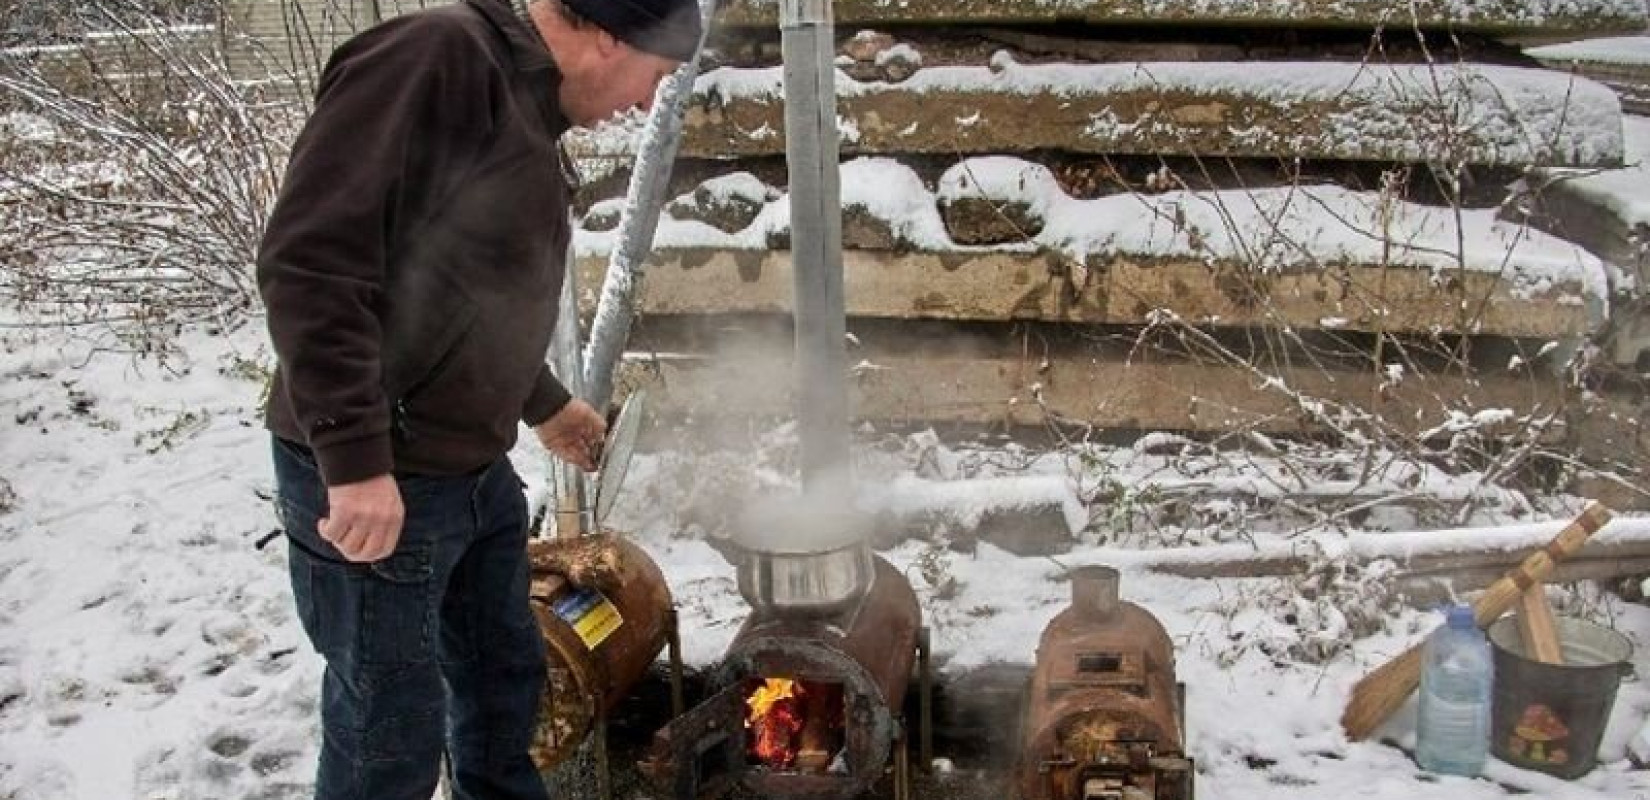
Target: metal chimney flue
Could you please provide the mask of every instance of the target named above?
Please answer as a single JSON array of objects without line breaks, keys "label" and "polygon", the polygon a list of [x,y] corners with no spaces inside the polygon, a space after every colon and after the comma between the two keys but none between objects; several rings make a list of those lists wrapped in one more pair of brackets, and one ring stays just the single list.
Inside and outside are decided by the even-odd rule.
[{"label": "metal chimney flue", "polygon": [[1077,613],[1097,620],[1112,617],[1119,609],[1120,597],[1120,574],[1116,569],[1104,566],[1088,566],[1073,570],[1071,575],[1073,599],[1072,604]]},{"label": "metal chimney flue", "polygon": [[835,76],[835,37],[830,0],[780,0],[780,16],[793,271],[796,368],[802,483],[808,496],[847,499],[851,487],[846,374],[846,318],[841,247],[842,232]]}]

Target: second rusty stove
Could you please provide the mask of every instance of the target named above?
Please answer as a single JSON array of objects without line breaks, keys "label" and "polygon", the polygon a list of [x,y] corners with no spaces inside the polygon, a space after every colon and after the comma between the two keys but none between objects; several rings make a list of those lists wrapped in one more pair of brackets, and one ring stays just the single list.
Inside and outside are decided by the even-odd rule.
[{"label": "second rusty stove", "polygon": [[1119,572],[1106,566],[1076,568],[1072,574],[1073,603],[1049,622],[1041,637],[1023,722],[1018,773],[1019,800],[1191,800],[1195,768],[1186,751],[1184,687],[1176,681],[1173,645],[1161,623],[1146,609],[1119,599]]}]

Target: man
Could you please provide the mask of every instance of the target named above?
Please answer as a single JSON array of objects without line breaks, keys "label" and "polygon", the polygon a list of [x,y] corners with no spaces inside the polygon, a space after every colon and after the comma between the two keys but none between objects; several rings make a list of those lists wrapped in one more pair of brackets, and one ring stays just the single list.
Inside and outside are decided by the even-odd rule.
[{"label": "man", "polygon": [[326,663],[321,702],[323,737],[315,796],[320,800],[429,800],[444,751],[451,761],[455,797],[465,800],[541,800],[545,792],[527,754],[545,673],[543,644],[527,604],[526,511],[520,483],[505,456],[523,421],[554,454],[589,471],[605,428],[600,414],[570,395],[543,365],[566,265],[569,194],[557,138],[572,125],[592,125],[628,108],[648,108],[659,81],[695,52],[701,23],[693,0],[471,0],[383,22],[340,47],[322,74],[313,115],[299,137],[258,257],[258,278],[278,362],[266,424],[273,431],[279,514],[288,536],[292,588],[303,628]]}]

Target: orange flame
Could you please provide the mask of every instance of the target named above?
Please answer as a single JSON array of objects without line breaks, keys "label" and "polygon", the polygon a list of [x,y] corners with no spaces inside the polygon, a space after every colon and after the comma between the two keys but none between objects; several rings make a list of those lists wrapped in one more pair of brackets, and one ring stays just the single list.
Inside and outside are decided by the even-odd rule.
[{"label": "orange flame", "polygon": [[763,764],[776,769],[786,769],[793,766],[801,744],[796,740],[803,726],[803,721],[797,700],[802,693],[801,686],[791,679],[768,678],[763,685],[757,688],[746,701],[750,710],[745,726],[753,731],[750,750]]},{"label": "orange flame", "polygon": [[800,689],[792,679],[768,678],[763,686],[758,687],[746,701],[750,709],[747,719],[747,727],[753,724],[770,713],[774,705],[783,700],[794,698],[800,694]]}]

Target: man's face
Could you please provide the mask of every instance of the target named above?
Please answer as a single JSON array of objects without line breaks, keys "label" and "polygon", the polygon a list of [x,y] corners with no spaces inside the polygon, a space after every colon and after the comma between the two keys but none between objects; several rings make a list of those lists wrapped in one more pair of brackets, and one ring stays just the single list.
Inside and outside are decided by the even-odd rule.
[{"label": "man's face", "polygon": [[658,85],[679,66],[678,62],[634,48],[604,34],[601,38],[605,40],[590,63],[590,69],[564,76],[559,95],[563,109],[575,125],[590,127],[635,108],[650,111]]}]

